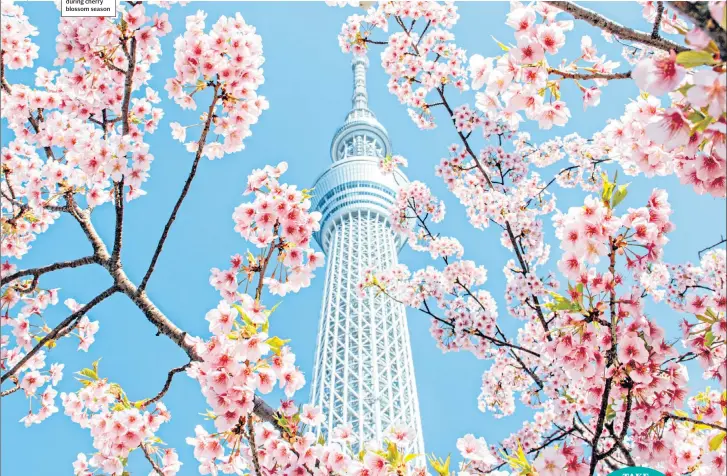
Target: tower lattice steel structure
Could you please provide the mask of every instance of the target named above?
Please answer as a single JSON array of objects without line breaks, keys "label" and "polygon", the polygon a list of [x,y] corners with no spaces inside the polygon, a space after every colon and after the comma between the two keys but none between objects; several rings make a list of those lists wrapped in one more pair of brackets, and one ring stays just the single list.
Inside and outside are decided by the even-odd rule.
[{"label": "tower lattice steel structure", "polygon": [[391,152],[391,144],[387,133],[368,106],[366,75],[368,64],[366,57],[355,57],[352,63],[354,82],[353,106],[344,123],[334,135],[331,146],[332,166],[316,180],[313,207],[322,213],[321,229],[315,236],[327,256],[327,268],[319,331],[311,401],[323,409],[325,420],[317,432],[326,436],[338,425],[351,424],[354,434],[353,451],[359,451],[368,441],[382,442],[388,429],[393,425],[407,425],[415,434],[408,452],[422,454],[424,450],[417,393],[405,310],[403,306],[382,295],[376,296],[372,290],[361,297],[356,286],[367,268],[385,269],[398,263],[397,254],[403,242],[391,231],[388,209],[393,202],[399,186],[407,182],[406,177],[398,171],[390,175],[382,174],[378,166],[379,160]]}]

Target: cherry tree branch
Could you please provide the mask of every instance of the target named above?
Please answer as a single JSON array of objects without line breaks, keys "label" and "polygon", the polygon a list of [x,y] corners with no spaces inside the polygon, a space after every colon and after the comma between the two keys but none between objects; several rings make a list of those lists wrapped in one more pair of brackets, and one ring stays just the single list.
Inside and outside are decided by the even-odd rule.
[{"label": "cherry tree branch", "polygon": [[670,419],[680,421],[707,426],[714,429],[722,431],[727,433],[727,427],[724,427],[717,424],[698,420],[690,417],[677,415],[673,414],[667,414],[663,416],[663,420],[666,421]]},{"label": "cherry tree branch", "polygon": [[253,423],[252,418],[248,418],[247,422],[247,426],[248,434],[247,436],[252,456],[253,464],[255,471],[255,475],[259,476],[262,474],[259,461],[257,449],[255,441],[255,436],[254,427]]},{"label": "cherry tree branch", "polygon": [[166,380],[162,389],[157,395],[150,399],[144,402],[141,407],[142,409],[153,403],[157,402],[163,398],[170,388],[173,379],[176,374],[184,371],[191,366],[191,362],[182,366],[171,369],[168,373]]},{"label": "cherry tree branch", "polygon": [[[71,208],[71,213],[76,219],[93,247],[99,263],[106,269],[114,280],[119,291],[126,295],[142,312],[149,322],[157,328],[157,334],[167,336],[187,354],[193,360],[198,361],[202,360],[192,344],[185,339],[187,333],[178,327],[162,312],[156,306],[149,298],[144,291],[137,288],[126,275],[122,266],[112,266],[109,253],[103,241],[98,234],[90,218],[90,210],[81,210],[73,200],[72,196],[68,196],[67,199]],[[277,427],[277,423],[275,419],[275,410],[257,395],[254,398],[254,407],[253,412],[263,420],[271,423]]]},{"label": "cherry tree branch", "polygon": [[75,268],[94,263],[96,262],[95,256],[85,256],[87,257],[79,258],[74,260],[57,262],[50,265],[17,271],[4,277],[0,280],[0,285],[4,285],[24,276],[32,276],[36,279],[43,274],[58,270],[70,268]]},{"label": "cherry tree branch", "polygon": [[158,465],[153,459],[151,455],[148,451],[145,444],[142,442],[139,446],[142,450],[143,453],[145,457],[152,467],[154,472],[160,476],[164,474],[161,469]]},{"label": "cherry tree branch", "polygon": [[[589,474],[591,476],[595,473],[597,464],[599,460],[598,449],[598,444],[604,428],[605,419],[608,407],[609,399],[614,377],[610,376],[605,379],[596,426],[591,443],[592,449]],[[611,324],[610,331],[611,337],[610,348],[608,353],[606,369],[615,363],[617,352],[617,340],[616,329],[618,318],[616,311],[616,295],[615,286],[610,288],[609,311],[610,309]],[[615,277],[616,253],[616,248],[613,239],[610,239],[609,266],[609,270]]]},{"label": "cherry tree branch", "polygon": [[721,241],[718,242],[699,251],[697,256],[701,259],[703,253],[704,253],[714,248],[719,246],[727,241],[723,236],[721,240]]},{"label": "cherry tree branch", "polygon": [[630,381],[629,383],[626,400],[626,407],[623,424],[619,436],[616,435],[613,422],[606,424],[606,426],[615,443],[609,450],[604,453],[598,455],[598,459],[604,459],[610,457],[618,448],[625,455],[630,465],[633,465],[633,460],[629,452],[624,445],[624,440],[629,429],[632,407],[632,391],[633,385]]},{"label": "cherry tree branch", "polygon": [[5,77],[5,73],[4,56],[5,52],[0,49],[0,84],[2,88],[6,93],[11,94],[11,90],[10,86]]},{"label": "cherry tree branch", "polygon": [[556,69],[554,68],[548,68],[548,73],[558,75],[565,79],[583,80],[604,79],[608,80],[627,79],[631,79],[632,72],[630,71],[622,73],[600,73],[596,72],[592,73],[574,73]]},{"label": "cherry tree branch", "polygon": [[659,39],[659,31],[661,24],[662,19],[665,8],[663,1],[660,0],[656,2],[656,14],[651,35],[652,39]]},{"label": "cherry tree branch", "polygon": [[74,326],[74,321],[78,320],[95,306],[120,290],[114,285],[113,285],[98,295],[79,309],[70,315],[60,323],[50,332],[45,336],[17,363],[0,378],[0,382],[4,382],[8,378],[12,376],[22,368],[28,360],[49,342],[64,335],[64,331],[68,328],[72,329]]},{"label": "cherry tree branch", "polygon": [[707,2],[671,1],[670,4],[684,16],[688,17],[695,25],[709,35],[712,40],[717,44],[722,61],[727,60],[727,32],[712,18]]},{"label": "cherry tree branch", "polygon": [[688,51],[690,49],[672,41],[659,37],[656,38],[652,37],[652,32],[646,33],[627,27],[607,18],[599,13],[569,1],[546,1],[545,3],[549,4],[572,15],[574,18],[582,20],[600,29],[610,33],[622,39],[634,41],[646,45],[668,52],[672,50],[676,52]]},{"label": "cherry tree branch", "polygon": [[198,144],[197,150],[193,164],[187,179],[180,195],[165,226],[159,241],[154,252],[152,259],[146,273],[139,286],[139,291],[144,291],[153,272],[156,264],[173,223],[180,208],[188,193],[197,171],[198,166],[214,116],[215,108],[219,99],[219,83],[215,83],[212,102],[208,110],[207,117]]},{"label": "cherry tree branch", "polygon": [[[136,62],[137,44],[137,39],[132,35],[129,48],[125,39],[121,43],[124,54],[127,59],[127,66],[124,79],[124,90],[121,111],[122,135],[125,136],[130,133],[130,106]],[[111,258],[114,266],[119,266],[122,243],[124,208],[124,178],[122,177],[120,181],[114,185],[115,227],[114,242]],[[107,126],[105,116],[104,114],[103,128],[105,135]]]}]

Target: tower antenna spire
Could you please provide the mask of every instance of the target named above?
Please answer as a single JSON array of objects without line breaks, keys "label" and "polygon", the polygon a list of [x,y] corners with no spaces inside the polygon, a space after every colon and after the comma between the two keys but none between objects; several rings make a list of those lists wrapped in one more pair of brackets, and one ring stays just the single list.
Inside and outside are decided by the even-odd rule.
[{"label": "tower antenna spire", "polygon": [[354,89],[352,101],[352,108],[355,110],[369,110],[368,105],[368,97],[366,81],[366,77],[369,61],[367,57],[362,55],[361,56],[355,55],[352,60],[352,67],[354,75]]}]

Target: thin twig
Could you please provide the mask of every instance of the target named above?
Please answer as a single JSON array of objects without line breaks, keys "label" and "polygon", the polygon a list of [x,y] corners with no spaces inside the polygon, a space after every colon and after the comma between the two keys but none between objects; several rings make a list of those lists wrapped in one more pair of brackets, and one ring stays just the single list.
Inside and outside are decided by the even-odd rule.
[{"label": "thin twig", "polygon": [[24,366],[27,361],[49,342],[61,336],[65,329],[72,326],[75,320],[79,319],[95,306],[119,290],[115,285],[107,289],[76,311],[71,314],[45,336],[14,366],[0,378],[0,383],[5,381],[9,377],[14,375],[18,370]]},{"label": "thin twig", "polygon": [[186,370],[191,366],[191,362],[182,366],[171,369],[168,373],[166,380],[162,389],[156,396],[146,401],[142,404],[141,408],[144,408],[151,404],[161,400],[170,388],[173,378],[177,373],[182,372]]},{"label": "thin twig", "polygon": [[161,469],[149,453],[144,443],[143,442],[139,445],[145,457],[148,461],[152,467],[154,472],[156,472],[159,476],[163,476],[163,473]]},{"label": "thin twig", "polygon": [[144,291],[153,272],[156,264],[173,223],[180,208],[188,193],[197,171],[198,166],[214,116],[215,109],[218,101],[219,83],[215,83],[212,102],[208,110],[206,121],[199,140],[197,150],[193,164],[187,179],[180,195],[165,226],[147,271],[139,286],[139,293]]},{"label": "thin twig", "polygon": [[563,77],[564,79],[585,80],[604,79],[608,80],[627,79],[631,79],[632,72],[630,71],[622,73],[600,73],[596,72],[590,73],[573,73],[552,68],[548,68],[548,73],[557,75]]},{"label": "thin twig", "polygon": [[699,251],[698,254],[699,259],[701,259],[703,253],[712,249],[719,246],[724,243],[727,242],[727,238],[721,237],[722,239],[718,242]]},{"label": "thin twig", "polygon": [[1,393],[0,392],[0,397],[4,397],[9,395],[21,389],[19,385],[16,385],[16,386]]}]

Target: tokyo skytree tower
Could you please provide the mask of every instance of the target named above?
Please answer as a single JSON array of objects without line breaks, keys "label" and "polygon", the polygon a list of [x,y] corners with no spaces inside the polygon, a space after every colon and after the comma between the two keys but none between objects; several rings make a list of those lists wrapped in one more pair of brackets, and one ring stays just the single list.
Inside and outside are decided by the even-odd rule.
[{"label": "tokyo skytree tower", "polygon": [[383,295],[378,296],[371,290],[361,297],[356,286],[367,268],[385,269],[397,264],[397,253],[404,241],[391,231],[388,209],[393,202],[399,185],[408,181],[399,170],[390,175],[382,174],[378,166],[379,160],[392,152],[387,132],[369,108],[366,85],[367,57],[354,57],[352,64],[354,79],[353,107],[333,138],[331,146],[332,165],[315,182],[313,207],[322,213],[321,229],[315,236],[326,254],[327,268],[318,337],[311,401],[323,410],[326,419],[317,431],[327,437],[337,425],[351,424],[354,436],[353,450],[359,452],[365,443],[374,440],[381,443],[392,425],[406,426],[414,433],[413,441],[408,449],[409,453],[424,454],[419,407],[406,316],[404,307]]}]

